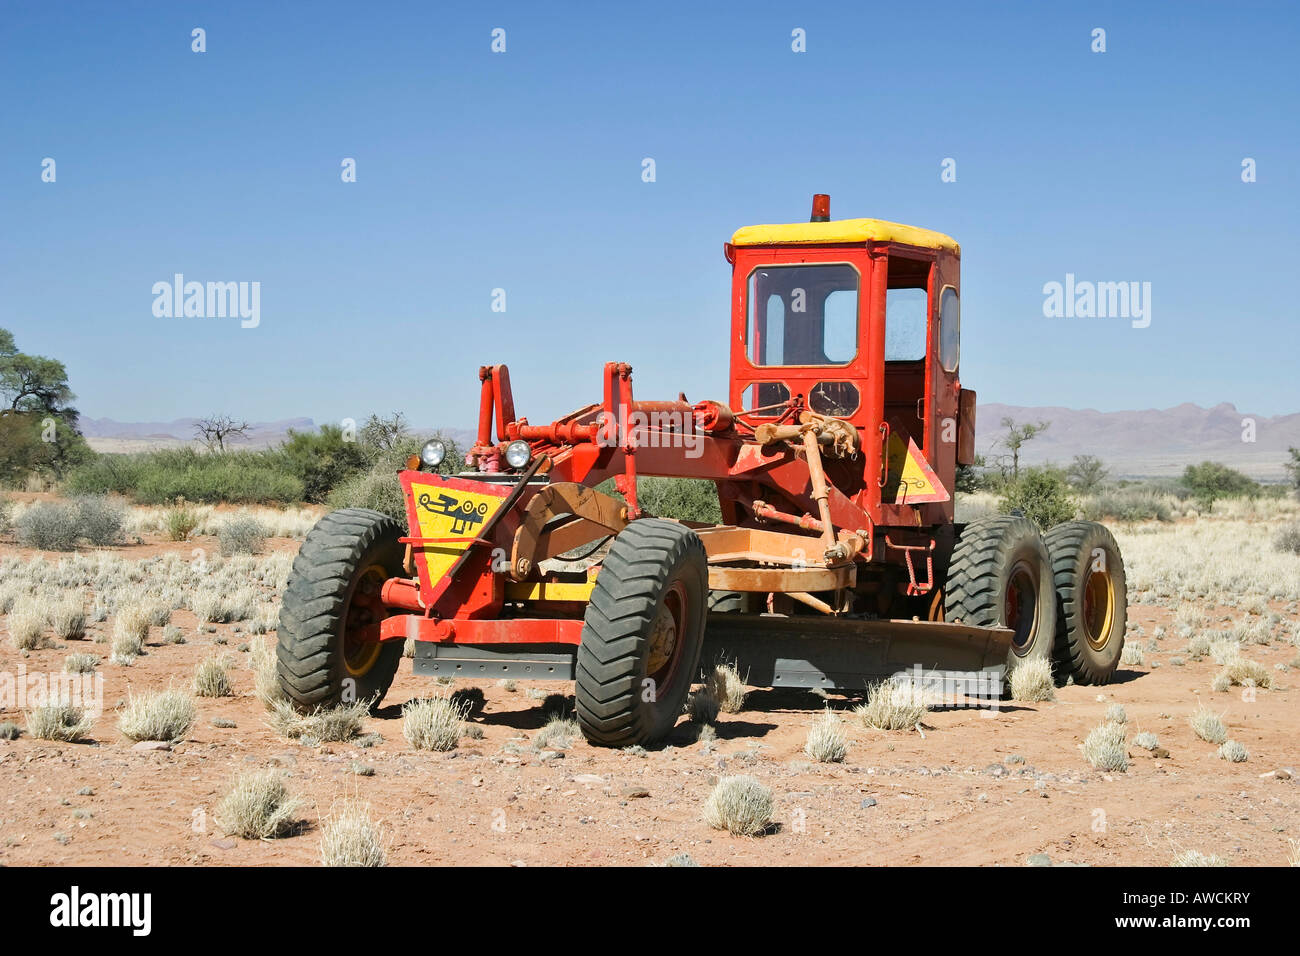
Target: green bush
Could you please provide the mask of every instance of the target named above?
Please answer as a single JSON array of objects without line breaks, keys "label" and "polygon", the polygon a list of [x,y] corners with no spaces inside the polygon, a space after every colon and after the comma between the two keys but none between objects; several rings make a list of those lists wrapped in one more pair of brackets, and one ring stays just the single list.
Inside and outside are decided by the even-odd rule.
[{"label": "green bush", "polygon": [[[688,521],[715,524],[723,522],[715,483],[711,481],[696,479],[657,477],[644,477],[637,480],[637,497],[640,508],[650,515]],[[622,500],[623,496],[617,490],[613,480],[608,480],[599,485],[597,490]]]},{"label": "green bush", "polygon": [[187,504],[181,497],[174,505],[166,510],[164,520],[166,535],[170,541],[182,541],[187,540],[189,536],[202,522],[198,511]]},{"label": "green bush", "polygon": [[[73,469],[63,484],[68,494],[121,494],[140,504],[167,504],[180,499],[195,503],[267,504],[326,501],[336,507],[355,506],[375,507],[404,518],[405,512],[395,474],[424,442],[416,436],[390,436],[382,448],[363,441],[348,441],[340,428],[326,424],[317,432],[294,432],[277,448],[265,451],[204,452],[188,446],[133,454],[101,454]],[[194,527],[185,527],[192,516],[179,504],[168,516],[168,531],[173,540],[182,540]],[[449,450],[440,471],[448,474],[462,468],[463,458],[453,442],[444,438]]]},{"label": "green bush", "polygon": [[74,494],[101,494],[116,493],[131,496],[139,482],[149,458],[148,454],[131,455],[107,453],[98,455],[72,470],[64,482],[64,491]]},{"label": "green bush", "polygon": [[366,508],[390,515],[404,524],[407,520],[404,495],[394,469],[378,467],[348,478],[330,492],[327,501],[331,509],[352,508]]},{"label": "green bush", "polygon": [[1261,489],[1259,484],[1245,475],[1220,463],[1207,461],[1197,465],[1188,465],[1180,481],[1191,493],[1198,505],[1206,511],[1210,511],[1216,500],[1237,497],[1256,497]]},{"label": "green bush", "polygon": [[65,484],[65,490],[74,493],[102,494],[112,492],[123,494],[142,504],[163,504],[179,498],[204,503],[264,504],[303,501],[304,486],[299,478],[284,471],[284,465],[270,453],[250,452],[207,453],[185,447],[130,455],[100,455],[94,461],[73,470]]},{"label": "green bush", "polygon": [[39,502],[30,506],[20,515],[15,523],[17,542],[23,547],[57,551],[74,551],[80,535],[80,516],[76,505],[64,502]]},{"label": "green bush", "polygon": [[1004,512],[1019,511],[1045,530],[1074,516],[1075,505],[1064,477],[1058,469],[1042,467],[1025,469],[1018,478],[1008,484],[998,506]]},{"label": "green bush", "polygon": [[80,496],[74,501],[78,514],[80,535],[96,546],[109,546],[122,543],[124,536],[125,510],[115,502],[105,496],[99,495]]},{"label": "green bush", "polygon": [[343,430],[337,426],[323,425],[317,433],[289,431],[289,436],[276,451],[267,453],[268,460],[278,463],[282,469],[302,482],[304,499],[316,504],[326,501],[331,490],[369,468],[367,449],[357,442],[345,440]]}]

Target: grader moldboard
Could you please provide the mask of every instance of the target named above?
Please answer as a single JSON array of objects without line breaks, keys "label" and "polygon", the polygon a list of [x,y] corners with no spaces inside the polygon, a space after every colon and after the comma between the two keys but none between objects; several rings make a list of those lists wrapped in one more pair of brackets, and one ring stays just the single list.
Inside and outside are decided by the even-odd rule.
[{"label": "grader moldboard", "polygon": [[[1106,684],[1121,659],[1127,592],[1121,555],[1111,534],[1099,524],[1071,520],[1042,534],[1027,517],[995,516],[956,525],[952,493],[957,465],[974,463],[975,394],[959,384],[960,249],[955,241],[937,232],[871,219],[829,220],[829,197],[817,195],[810,222],[741,228],[723,248],[733,270],[728,402],[634,400],[630,365],[605,364],[602,400],[545,425],[517,416],[505,365],[482,367],[479,427],[461,474],[438,474],[446,449],[433,440],[397,476],[405,496],[407,526],[379,512],[350,508],[325,515],[304,541],[283,600],[277,650],[280,686],[300,708],[383,697],[394,677],[407,639],[413,639],[415,673],[463,678],[576,680],[576,716],[586,738],[597,745],[622,746],[660,741],[676,725],[703,657],[728,652],[752,685],[856,690],[915,668],[1000,682],[1009,668],[1029,659],[1051,660],[1058,680]],[[652,516],[638,502],[641,475],[713,481],[725,524],[713,526]],[[611,477],[621,497],[595,490]]]}]

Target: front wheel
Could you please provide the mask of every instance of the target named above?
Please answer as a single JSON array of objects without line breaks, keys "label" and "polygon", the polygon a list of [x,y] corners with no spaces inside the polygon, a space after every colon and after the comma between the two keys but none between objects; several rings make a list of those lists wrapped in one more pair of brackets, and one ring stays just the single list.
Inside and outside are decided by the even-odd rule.
[{"label": "front wheel", "polygon": [[617,747],[653,743],[670,733],[680,715],[700,659],[708,599],[707,556],[702,542],[692,530],[669,520],[647,518],[631,522],[615,539],[601,567],[585,615],[577,657],[576,714],[585,737],[594,744]]},{"label": "front wheel", "polygon": [[400,542],[404,530],[392,517],[366,509],[344,509],[326,515],[310,530],[295,560],[281,606],[277,650],[277,675],[281,690],[294,705],[302,709],[370,699],[377,704],[390,687],[402,658],[402,641],[378,643],[378,630],[386,613],[379,594],[386,579],[400,574],[405,550]]}]

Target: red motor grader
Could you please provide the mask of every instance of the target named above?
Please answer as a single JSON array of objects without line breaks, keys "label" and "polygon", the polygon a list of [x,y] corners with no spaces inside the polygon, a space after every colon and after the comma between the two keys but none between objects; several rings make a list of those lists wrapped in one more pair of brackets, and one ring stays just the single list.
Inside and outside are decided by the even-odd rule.
[{"label": "red motor grader", "polygon": [[[607,362],[601,377],[603,399],[545,425],[517,416],[505,365],[482,367],[479,431],[460,474],[438,474],[446,449],[433,440],[397,476],[405,496],[406,526],[379,512],[351,508],[325,515],[304,541],[284,597],[278,635],[278,674],[283,691],[302,708],[383,697],[412,638],[415,672],[455,677],[575,680],[577,719],[590,742],[619,747],[661,740],[677,722],[703,655],[728,652],[752,685],[862,690],[875,681],[915,669],[998,679],[1023,660],[1051,660],[1059,679],[1105,684],[1119,663],[1125,630],[1126,590],[1122,558],[1111,534],[1099,524],[1072,520],[1042,533],[1024,516],[996,516],[956,525],[953,494],[957,466],[974,462],[975,394],[960,384],[960,249],[951,238],[935,232],[872,219],[830,220],[828,196],[817,195],[810,222],[741,228],[723,248],[733,270],[729,393],[726,402],[635,399],[630,365]],[[650,515],[637,497],[643,475],[695,479],[715,484],[724,524],[705,525]],[[618,495],[596,490],[611,478]]]}]

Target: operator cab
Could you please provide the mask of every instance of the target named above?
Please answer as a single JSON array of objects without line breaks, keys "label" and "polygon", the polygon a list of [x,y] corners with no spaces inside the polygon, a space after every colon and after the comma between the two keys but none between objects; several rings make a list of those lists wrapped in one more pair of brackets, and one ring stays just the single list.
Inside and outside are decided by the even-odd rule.
[{"label": "operator cab", "polygon": [[[874,219],[829,220],[829,197],[818,195],[810,222],[745,227],[737,231],[724,249],[733,267],[730,405],[756,418],[779,416],[793,397],[818,414],[847,419],[857,427],[868,460],[864,475],[886,475],[879,505],[903,505],[910,499],[903,471],[911,446],[944,487],[928,503],[946,499],[939,513],[951,519],[951,491],[957,463],[973,461],[973,392],[963,397],[958,377],[960,334],[960,248],[952,238],[937,232]],[[899,512],[894,516],[911,524],[915,516]],[[914,493],[912,504],[926,504]]]}]

